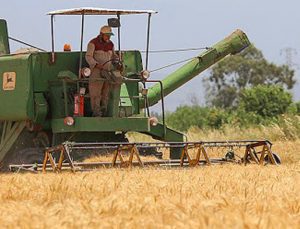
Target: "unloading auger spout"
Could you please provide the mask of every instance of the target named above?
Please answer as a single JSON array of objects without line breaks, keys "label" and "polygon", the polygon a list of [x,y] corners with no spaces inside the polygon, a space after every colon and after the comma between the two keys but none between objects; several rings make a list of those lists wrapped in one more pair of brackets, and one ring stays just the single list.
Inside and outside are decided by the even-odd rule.
[{"label": "unloading auger spout", "polygon": [[[172,73],[162,80],[163,90],[164,97],[166,96],[195,77],[208,68],[225,57],[230,54],[236,54],[240,52],[246,48],[251,44],[244,32],[240,30],[237,30],[224,39],[213,46],[203,53],[193,59]],[[160,101],[161,97],[161,87],[159,83],[157,83],[148,89],[148,105],[150,106],[154,105]],[[141,107],[145,107],[145,102],[141,101]]]}]

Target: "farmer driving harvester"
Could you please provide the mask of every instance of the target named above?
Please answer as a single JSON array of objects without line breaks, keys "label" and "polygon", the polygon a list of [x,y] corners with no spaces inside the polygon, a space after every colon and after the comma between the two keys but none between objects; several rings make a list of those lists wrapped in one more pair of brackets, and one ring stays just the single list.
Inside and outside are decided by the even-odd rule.
[{"label": "farmer driving harvester", "polygon": [[90,66],[91,71],[92,71],[89,82],[89,90],[90,94],[91,106],[93,112],[93,116],[105,116],[107,112],[107,108],[109,96],[109,92],[111,85],[111,81],[108,76],[107,72],[112,70],[113,66],[112,67],[113,60],[119,59],[114,50],[114,45],[110,38],[113,35],[111,27],[106,25],[100,28],[100,34],[89,42],[88,45],[86,55],[86,60]]}]

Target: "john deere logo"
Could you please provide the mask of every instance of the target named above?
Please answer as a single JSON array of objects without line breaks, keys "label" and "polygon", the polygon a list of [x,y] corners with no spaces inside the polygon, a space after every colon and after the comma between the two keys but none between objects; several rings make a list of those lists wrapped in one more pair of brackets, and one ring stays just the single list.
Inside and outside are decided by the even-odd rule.
[{"label": "john deere logo", "polygon": [[3,90],[13,90],[15,89],[16,81],[16,73],[14,72],[7,72],[3,73]]}]

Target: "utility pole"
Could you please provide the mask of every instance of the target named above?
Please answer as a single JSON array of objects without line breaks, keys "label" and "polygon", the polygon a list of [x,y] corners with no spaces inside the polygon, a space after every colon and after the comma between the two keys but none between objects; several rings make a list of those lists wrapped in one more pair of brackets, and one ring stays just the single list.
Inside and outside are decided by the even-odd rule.
[{"label": "utility pole", "polygon": [[280,55],[283,56],[284,56],[286,65],[290,68],[293,69],[297,68],[298,69],[299,69],[299,65],[293,61],[294,59],[297,55],[297,50],[293,48],[289,47],[287,47],[280,50]]}]

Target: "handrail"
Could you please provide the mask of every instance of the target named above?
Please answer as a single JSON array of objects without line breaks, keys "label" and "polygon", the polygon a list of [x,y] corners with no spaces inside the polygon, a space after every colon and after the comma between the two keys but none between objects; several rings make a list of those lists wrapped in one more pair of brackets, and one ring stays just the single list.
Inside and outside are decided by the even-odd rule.
[{"label": "handrail", "polygon": [[160,94],[161,98],[162,110],[163,126],[164,130],[163,135],[164,138],[166,135],[166,130],[165,115],[164,97],[164,95],[163,84],[161,80],[148,80],[145,82],[154,83],[158,83],[160,86]]}]

